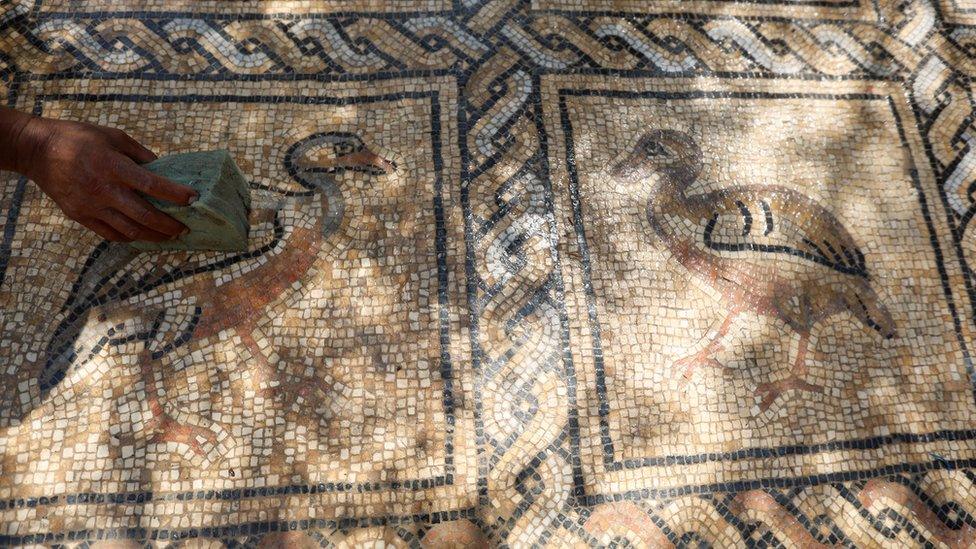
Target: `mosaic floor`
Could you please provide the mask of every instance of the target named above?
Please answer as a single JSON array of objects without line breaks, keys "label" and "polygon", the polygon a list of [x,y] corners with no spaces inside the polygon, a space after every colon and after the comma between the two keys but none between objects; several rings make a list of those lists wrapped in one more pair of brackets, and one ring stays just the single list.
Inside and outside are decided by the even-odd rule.
[{"label": "mosaic floor", "polygon": [[[253,188],[252,238],[248,253],[138,253],[100,240],[63,216],[31,182],[5,172],[0,182],[0,545],[79,547],[546,546],[967,547],[976,545],[976,230],[970,222],[976,211],[976,2],[969,0],[132,0],[0,1],[0,98],[23,111],[120,127],[159,153],[229,148]],[[362,169],[323,169],[339,151],[364,149],[384,161]]]}]

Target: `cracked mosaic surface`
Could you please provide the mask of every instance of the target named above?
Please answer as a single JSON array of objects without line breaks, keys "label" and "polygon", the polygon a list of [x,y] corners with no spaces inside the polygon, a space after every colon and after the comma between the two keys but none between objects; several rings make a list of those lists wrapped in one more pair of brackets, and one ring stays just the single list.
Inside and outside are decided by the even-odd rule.
[{"label": "cracked mosaic surface", "polygon": [[[0,183],[0,544],[29,546],[485,546],[745,546],[964,547],[976,544],[976,380],[973,369],[976,166],[973,145],[976,4],[961,0],[684,1],[466,0],[379,2],[370,0],[170,1],[33,0],[0,4],[0,94],[7,104],[42,114],[119,126],[160,153],[227,147],[252,185],[254,234],[248,252],[136,254],[82,231],[30,182],[3,172]],[[335,167],[339,154],[363,158],[362,165]]]}]

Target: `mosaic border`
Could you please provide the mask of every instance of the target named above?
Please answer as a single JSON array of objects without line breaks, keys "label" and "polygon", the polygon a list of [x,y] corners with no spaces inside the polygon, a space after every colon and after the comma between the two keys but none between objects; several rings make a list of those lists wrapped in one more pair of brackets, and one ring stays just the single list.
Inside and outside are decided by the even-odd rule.
[{"label": "mosaic border", "polygon": [[976,5],[970,8],[966,8],[959,5],[958,0],[938,0],[942,15],[946,22],[952,24],[971,25],[976,24]]},{"label": "mosaic border", "polygon": [[583,0],[579,1],[571,0],[531,0],[532,11],[551,13],[618,15],[622,14],[645,15],[689,15],[693,17],[717,17],[726,16],[752,18],[781,17],[795,19],[862,21],[875,21],[878,16],[878,0],[677,0]]},{"label": "mosaic border", "polygon": [[[73,11],[64,11],[65,6],[57,5],[65,0],[32,0],[34,16],[51,17],[83,17],[87,16],[112,17],[145,17],[201,15],[238,18],[243,17],[291,17],[296,9],[304,9],[300,17],[336,16],[349,17],[361,16],[401,18],[422,15],[443,15],[457,10],[461,0],[422,0],[431,6],[417,6],[418,2],[411,0],[371,0],[375,4],[368,9],[357,8],[351,9],[334,6],[338,0],[238,0],[233,13],[227,13],[226,6],[220,4],[220,0],[171,0],[166,8],[152,9],[114,9],[97,5],[85,7],[84,2],[72,7]],[[312,6],[295,6],[294,4],[312,4]]]}]

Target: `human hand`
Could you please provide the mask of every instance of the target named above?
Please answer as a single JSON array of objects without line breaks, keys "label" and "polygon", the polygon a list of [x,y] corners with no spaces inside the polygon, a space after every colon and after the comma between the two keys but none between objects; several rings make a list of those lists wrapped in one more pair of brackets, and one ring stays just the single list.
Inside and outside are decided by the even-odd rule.
[{"label": "human hand", "polygon": [[138,240],[157,242],[168,240],[184,234],[185,226],[154,207],[135,191],[181,205],[187,205],[197,198],[197,192],[152,173],[138,165],[154,160],[157,156],[120,130],[86,123],[33,117],[24,126],[17,143],[20,150],[19,171],[32,180],[71,218],[108,240],[127,242]]}]

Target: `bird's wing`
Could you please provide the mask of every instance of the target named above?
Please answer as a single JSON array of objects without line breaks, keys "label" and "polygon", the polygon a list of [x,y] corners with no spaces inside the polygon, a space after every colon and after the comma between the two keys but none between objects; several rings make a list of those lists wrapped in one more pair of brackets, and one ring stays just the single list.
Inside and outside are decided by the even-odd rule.
[{"label": "bird's wing", "polygon": [[[284,237],[284,227],[276,214],[265,232],[253,236],[251,249],[241,253],[192,253],[188,252],[138,253],[125,244],[102,242],[90,254],[59,314],[54,332],[48,341],[40,382],[42,393],[46,393],[63,378],[70,369],[106,345],[129,338],[146,338],[146,327],[154,327],[146,343],[155,357],[183,344],[199,318],[199,310],[191,299],[181,298],[148,305],[141,310],[132,306],[148,294],[158,294],[165,288],[182,286],[181,281],[206,273],[225,271],[235,264],[261,261],[262,257],[278,247]],[[111,313],[104,320],[98,317],[117,309],[125,316],[132,316],[131,322],[115,325]]]},{"label": "bird's wing", "polygon": [[138,253],[126,244],[102,242],[90,254],[63,307],[63,312],[74,312],[75,316],[89,309],[127,300],[135,296],[147,293],[161,286],[170,285],[202,273],[226,270],[233,265],[244,262],[255,261],[277,247],[284,237],[284,228],[277,214],[265,230],[253,235],[251,248],[247,252],[233,253],[168,252],[162,253]]},{"label": "bird's wing", "polygon": [[719,252],[744,253],[785,254],[819,264],[844,274],[868,278],[868,272],[863,254],[849,233],[836,217],[817,202],[795,191],[780,187],[757,187],[734,187],[692,197],[690,201],[704,216],[703,242],[706,248]]}]

